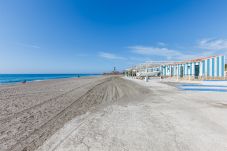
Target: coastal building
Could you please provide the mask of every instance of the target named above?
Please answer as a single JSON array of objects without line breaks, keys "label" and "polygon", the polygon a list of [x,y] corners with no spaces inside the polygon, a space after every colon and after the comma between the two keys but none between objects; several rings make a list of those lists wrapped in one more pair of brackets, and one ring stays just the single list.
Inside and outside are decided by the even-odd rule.
[{"label": "coastal building", "polygon": [[178,62],[167,62],[156,64],[151,64],[147,63],[143,64],[142,68],[138,68],[138,65],[136,68],[132,68],[132,69],[135,73],[136,70],[136,77],[138,78],[142,78],[154,76],[159,76],[163,78],[172,78],[190,80],[198,79],[199,80],[221,80],[225,79],[225,56],[221,55],[217,55],[219,56],[213,56],[202,58],[200,58]]}]

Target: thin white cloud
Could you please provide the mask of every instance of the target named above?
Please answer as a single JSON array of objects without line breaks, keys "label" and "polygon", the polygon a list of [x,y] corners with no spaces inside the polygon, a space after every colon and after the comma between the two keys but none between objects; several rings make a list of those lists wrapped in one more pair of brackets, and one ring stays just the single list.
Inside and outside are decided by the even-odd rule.
[{"label": "thin white cloud", "polygon": [[213,39],[209,38],[207,39],[203,39],[197,42],[199,43],[197,44],[199,48],[210,50],[215,50],[213,51],[218,50],[227,50],[227,39]]},{"label": "thin white cloud", "polygon": [[166,43],[162,42],[158,42],[158,44],[157,42],[158,46],[166,46]]},{"label": "thin white cloud", "polygon": [[23,47],[32,48],[37,49],[41,48],[39,46],[32,44],[20,43],[16,43],[19,45]]},{"label": "thin white cloud", "polygon": [[99,57],[106,58],[104,59],[117,60],[124,60],[127,58],[122,57],[112,53],[102,52],[100,52],[99,55]]},{"label": "thin white cloud", "polygon": [[87,54],[77,54],[74,56],[79,57],[87,57],[89,55]]},{"label": "thin white cloud", "polygon": [[138,54],[145,57],[152,57],[154,60],[154,57],[159,57],[157,58],[158,60],[160,56],[161,57],[167,58],[165,59],[169,61],[178,60],[187,60],[199,57],[201,57],[201,53],[197,52],[190,51],[184,52],[186,51],[182,51],[166,48],[168,47],[157,47],[149,46],[151,47],[143,46],[130,46],[132,47],[128,47],[133,53]]},{"label": "thin white cloud", "polygon": [[222,54],[227,55],[227,39],[211,39],[207,38],[205,39],[199,40],[194,47],[195,49],[196,50],[189,51],[185,51],[184,52],[185,48],[179,48],[179,50],[173,49],[168,48],[166,44],[161,42],[158,43],[158,46],[134,46],[126,47],[130,49],[132,53],[139,55],[145,58],[149,57],[150,58],[154,60],[162,58],[166,58],[163,60],[169,60],[167,61],[176,60],[187,60],[195,58],[203,57],[207,56],[218,55]]},{"label": "thin white cloud", "polygon": [[128,47],[132,52],[138,54],[143,55],[147,55],[160,56],[165,57],[169,60],[170,59],[177,58],[183,55],[181,52],[167,48],[163,47],[154,47],[150,46],[152,47],[140,46],[130,46],[132,47]]}]

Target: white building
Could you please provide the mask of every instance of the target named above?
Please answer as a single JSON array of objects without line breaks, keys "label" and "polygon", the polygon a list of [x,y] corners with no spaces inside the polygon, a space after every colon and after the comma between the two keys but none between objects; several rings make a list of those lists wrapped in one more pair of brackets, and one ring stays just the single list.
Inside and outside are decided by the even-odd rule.
[{"label": "white building", "polygon": [[224,78],[225,64],[225,57],[222,55],[218,56],[214,56],[185,61],[181,62],[178,62],[174,64],[163,65],[159,68],[161,68],[161,75],[164,77],[174,77],[188,79],[222,79]]},{"label": "white building", "polygon": [[167,78],[171,77],[181,79],[190,79],[188,80],[197,79],[202,79],[206,80],[217,79],[224,79],[225,77],[225,58],[222,54],[217,56],[213,56],[202,58],[201,58],[190,60],[179,62],[164,63],[157,65],[157,64],[153,66],[151,65],[144,65],[143,68],[137,69],[137,73],[136,75],[141,77],[150,76],[162,76],[163,78]]}]

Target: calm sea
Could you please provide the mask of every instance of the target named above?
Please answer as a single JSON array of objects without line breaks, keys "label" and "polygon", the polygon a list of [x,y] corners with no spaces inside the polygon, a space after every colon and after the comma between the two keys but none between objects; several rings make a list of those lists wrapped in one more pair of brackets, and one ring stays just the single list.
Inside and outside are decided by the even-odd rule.
[{"label": "calm sea", "polygon": [[0,84],[4,84],[19,83],[24,81],[28,82],[35,81],[39,81],[53,79],[70,78],[77,78],[91,76],[98,76],[101,74],[0,74]]}]

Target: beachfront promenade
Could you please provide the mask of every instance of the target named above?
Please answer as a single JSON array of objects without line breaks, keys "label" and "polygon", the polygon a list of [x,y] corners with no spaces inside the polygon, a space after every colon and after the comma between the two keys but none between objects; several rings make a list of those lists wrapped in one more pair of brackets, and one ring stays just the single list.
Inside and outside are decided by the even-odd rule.
[{"label": "beachfront promenade", "polygon": [[160,79],[152,79],[147,82],[140,80],[129,78],[124,78],[117,76],[108,76],[106,77],[71,79],[36,82],[25,85],[6,86],[0,87],[1,107],[0,127],[1,135],[0,144],[1,150],[17,150],[58,151],[63,151],[76,150],[80,151],[93,150],[130,150],[177,151],[181,150],[188,151],[225,151],[227,148],[227,103],[226,101],[227,93],[223,92],[215,92],[187,91],[180,90],[177,82],[160,81]]}]

